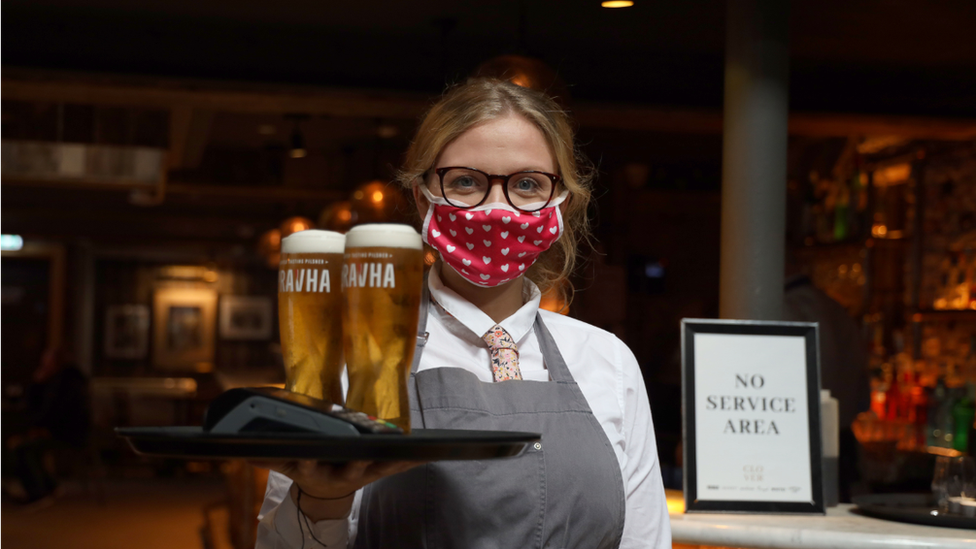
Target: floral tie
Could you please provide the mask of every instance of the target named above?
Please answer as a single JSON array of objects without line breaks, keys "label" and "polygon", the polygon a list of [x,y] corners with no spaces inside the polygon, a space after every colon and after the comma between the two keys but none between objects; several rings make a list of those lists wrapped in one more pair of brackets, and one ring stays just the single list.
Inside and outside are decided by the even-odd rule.
[{"label": "floral tie", "polygon": [[483,337],[490,349],[492,373],[494,382],[510,380],[521,380],[522,378],[518,363],[519,354],[517,346],[510,335],[499,325],[494,325]]}]

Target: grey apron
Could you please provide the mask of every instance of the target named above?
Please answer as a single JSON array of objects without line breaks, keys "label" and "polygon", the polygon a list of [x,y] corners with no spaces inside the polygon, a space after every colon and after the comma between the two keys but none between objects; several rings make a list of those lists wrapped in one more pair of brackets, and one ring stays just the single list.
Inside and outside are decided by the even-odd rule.
[{"label": "grey apron", "polygon": [[[410,376],[411,425],[424,428],[527,431],[542,433],[542,440],[518,457],[483,461],[446,461],[427,464],[368,485],[363,494],[355,548],[425,548],[429,549],[618,548],[624,527],[625,497],[619,464],[608,437],[593,414],[539,314],[533,324],[552,382],[516,381],[485,383],[461,368],[443,367],[417,372],[426,337],[419,337]],[[424,335],[430,301],[425,280],[418,333]]]}]

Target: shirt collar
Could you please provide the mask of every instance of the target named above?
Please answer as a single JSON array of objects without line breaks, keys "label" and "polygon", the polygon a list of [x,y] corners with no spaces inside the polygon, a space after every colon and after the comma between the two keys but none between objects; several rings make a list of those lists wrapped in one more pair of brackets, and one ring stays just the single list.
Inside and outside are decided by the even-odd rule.
[{"label": "shirt collar", "polygon": [[[438,262],[430,270],[428,277],[428,285],[432,298],[446,311],[469,330],[474,333],[480,338],[497,324],[485,313],[452,290],[444,285],[439,275],[439,269],[443,264]],[[541,293],[539,289],[534,283],[523,276],[523,287],[522,292],[523,306],[510,316],[499,323],[506,332],[517,342],[532,329],[538,312],[541,299]]]}]

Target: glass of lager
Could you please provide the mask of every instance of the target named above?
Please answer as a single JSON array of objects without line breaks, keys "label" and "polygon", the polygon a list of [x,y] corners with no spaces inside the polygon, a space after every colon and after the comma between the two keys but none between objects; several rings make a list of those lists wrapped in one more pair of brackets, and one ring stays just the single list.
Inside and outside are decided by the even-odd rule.
[{"label": "glass of lager", "polygon": [[423,281],[423,249],[421,237],[412,227],[396,224],[365,224],[353,228],[347,233],[342,274],[342,286],[344,294],[343,322],[344,346],[349,382],[346,403],[348,407],[394,423],[406,432],[410,432],[410,415],[407,385],[416,343],[418,315]]},{"label": "glass of lager", "polygon": [[341,234],[329,231],[305,230],[282,239],[279,272],[279,315],[281,346],[286,374],[286,390],[342,404],[341,370],[343,364],[341,311],[342,297],[340,277],[345,237]]}]

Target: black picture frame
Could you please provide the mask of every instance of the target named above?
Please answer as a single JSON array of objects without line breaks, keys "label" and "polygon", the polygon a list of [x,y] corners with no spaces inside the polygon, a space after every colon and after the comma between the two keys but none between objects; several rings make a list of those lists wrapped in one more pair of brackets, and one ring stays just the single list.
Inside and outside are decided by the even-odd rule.
[{"label": "black picture frame", "polygon": [[[820,377],[818,323],[701,319],[682,319],[681,326],[682,370],[682,414],[683,472],[685,507],[687,513],[703,512],[809,514],[825,514],[825,500],[824,496],[820,406]],[[813,498],[812,502],[712,500],[700,500],[698,496],[695,421],[695,382],[696,372],[694,335],[701,333],[744,335],[801,336],[805,338],[807,412],[808,416],[811,477],[811,491]]]}]

